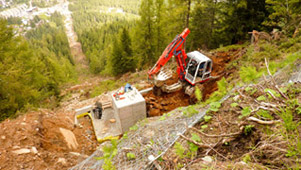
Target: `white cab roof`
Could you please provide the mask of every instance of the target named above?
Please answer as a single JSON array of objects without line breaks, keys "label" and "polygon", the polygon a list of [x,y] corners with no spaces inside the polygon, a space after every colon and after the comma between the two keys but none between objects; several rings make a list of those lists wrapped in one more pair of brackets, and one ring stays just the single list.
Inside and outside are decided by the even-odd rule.
[{"label": "white cab roof", "polygon": [[194,52],[190,52],[186,55],[193,59],[197,61],[199,63],[205,61],[211,61],[211,59],[206,56],[198,51],[192,51]]}]

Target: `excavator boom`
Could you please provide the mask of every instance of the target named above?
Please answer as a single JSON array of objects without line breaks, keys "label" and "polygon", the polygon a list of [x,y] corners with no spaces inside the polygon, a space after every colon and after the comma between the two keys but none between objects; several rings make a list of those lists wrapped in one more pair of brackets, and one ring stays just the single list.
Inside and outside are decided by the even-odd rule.
[{"label": "excavator boom", "polygon": [[[158,73],[163,66],[170,60],[172,56],[175,56],[177,60],[178,66],[178,74],[180,75],[180,72],[184,72],[186,65],[185,58],[186,60],[187,56],[184,50],[184,43],[186,39],[186,38],[190,32],[190,31],[187,27],[181,34],[176,36],[174,40],[169,44],[162,54],[157,62],[154,66],[148,73],[150,79],[152,79],[154,75]],[[183,78],[183,76],[179,76],[181,77],[179,78]]]},{"label": "excavator boom", "polygon": [[[191,52],[187,54],[184,49],[184,45],[187,37],[190,31],[187,27],[181,34],[176,36],[174,40],[168,45],[152,69],[148,72],[149,78],[153,80],[154,86],[153,90],[154,94],[158,95],[162,92],[171,93],[179,90],[184,88],[186,94],[190,96],[193,95],[194,89],[195,84],[204,82],[210,79],[210,75],[212,68],[212,62],[209,58],[197,51]],[[167,85],[167,80],[171,78],[173,74],[171,70],[167,70],[163,68],[166,63],[172,58],[173,55],[177,62],[177,69],[178,77],[180,81],[171,85]]]}]

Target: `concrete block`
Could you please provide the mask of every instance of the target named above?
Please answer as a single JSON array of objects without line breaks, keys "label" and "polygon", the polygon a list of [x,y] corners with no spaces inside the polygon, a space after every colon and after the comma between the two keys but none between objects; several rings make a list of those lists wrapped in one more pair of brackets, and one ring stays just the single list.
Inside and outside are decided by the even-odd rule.
[{"label": "concrete block", "polygon": [[91,105],[87,106],[86,106],[82,108],[78,109],[75,110],[77,116],[78,115],[84,113],[86,113],[93,110],[93,106]]},{"label": "concrete block", "polygon": [[115,121],[120,122],[120,126],[123,132],[127,131],[128,129],[134,125],[140,120],[145,118],[146,116],[146,107],[145,100],[141,94],[139,93],[137,89],[133,87],[133,90],[120,96],[121,97],[125,99],[120,100],[116,100],[114,96],[112,95],[113,106],[115,114],[116,114],[115,118],[120,120]]}]

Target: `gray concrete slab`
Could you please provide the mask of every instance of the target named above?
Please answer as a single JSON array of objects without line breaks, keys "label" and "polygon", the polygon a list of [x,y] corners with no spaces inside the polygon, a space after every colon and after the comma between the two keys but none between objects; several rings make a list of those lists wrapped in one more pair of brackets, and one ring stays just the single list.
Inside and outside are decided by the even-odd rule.
[{"label": "gray concrete slab", "polygon": [[[100,119],[95,118],[95,117],[92,113],[92,120],[94,127],[95,134],[97,138],[98,141],[100,141],[107,138],[118,136],[122,134],[120,127],[119,122],[115,116],[114,117],[114,112],[113,108],[108,108],[103,111],[102,118]],[[114,118],[115,122],[111,122],[110,120]]]}]

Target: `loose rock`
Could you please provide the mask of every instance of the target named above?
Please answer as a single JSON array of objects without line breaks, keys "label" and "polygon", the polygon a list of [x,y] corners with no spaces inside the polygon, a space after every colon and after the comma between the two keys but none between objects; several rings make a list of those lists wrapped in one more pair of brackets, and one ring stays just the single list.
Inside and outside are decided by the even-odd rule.
[{"label": "loose rock", "polygon": [[64,165],[68,164],[67,163],[65,158],[59,158],[58,161],[58,163],[60,163]]},{"label": "loose rock", "polygon": [[24,149],[20,149],[12,152],[19,155],[22,154],[26,154],[32,152],[28,149],[22,148]]},{"label": "loose rock", "polygon": [[76,138],[73,132],[69,130],[62,128],[60,128],[60,131],[64,137],[66,142],[69,149],[77,149],[78,145]]},{"label": "loose rock", "polygon": [[208,156],[206,156],[203,158],[201,159],[203,160],[205,164],[209,164],[213,162],[213,161],[212,157]]},{"label": "loose rock", "polygon": [[32,147],[31,150],[32,153],[37,154],[38,152],[39,151],[35,148],[37,147]]}]

